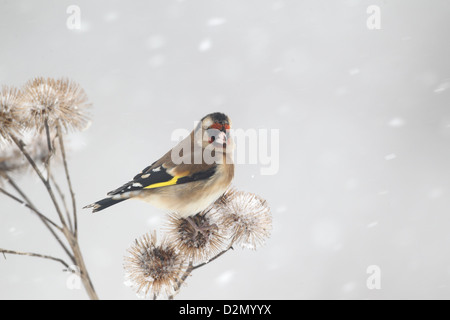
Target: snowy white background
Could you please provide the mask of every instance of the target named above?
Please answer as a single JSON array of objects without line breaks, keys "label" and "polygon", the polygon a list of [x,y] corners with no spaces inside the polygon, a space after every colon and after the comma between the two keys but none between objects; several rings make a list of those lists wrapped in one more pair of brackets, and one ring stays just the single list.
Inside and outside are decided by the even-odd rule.
[{"label": "snowy white background", "polygon": [[[280,129],[280,171],[274,176],[261,176],[259,165],[239,165],[234,185],[240,189],[257,193],[268,200],[273,210],[274,226],[272,238],[259,251],[236,250],[193,274],[178,297],[189,299],[307,299],[450,298],[450,109],[450,81],[450,1],[311,0],[307,1],[216,0],[200,1],[0,1],[0,83],[19,86],[34,76],[71,77],[85,88],[94,106],[92,127],[71,140],[70,166],[80,207],[99,199],[108,191],[122,184],[173,146],[170,136],[175,128],[191,129],[194,121],[215,110],[229,114],[236,128]],[[144,203],[129,201],[94,216],[85,210],[79,213],[81,247],[100,299],[136,299],[135,293],[123,285],[123,254],[135,238],[163,224],[161,212]],[[46,260],[8,255],[6,260],[0,256],[0,299],[86,299],[85,291],[66,288],[66,275],[59,264]],[[63,256],[62,252],[39,221],[26,210],[4,197],[0,201],[0,247]],[[55,213],[46,204],[40,183],[34,177],[19,180],[43,212]],[[67,29],[67,6],[74,4],[81,8],[81,31]],[[366,267],[377,264],[381,269],[381,290],[368,290]],[[366,25],[368,5],[378,5],[381,10],[381,30],[369,30]]]}]

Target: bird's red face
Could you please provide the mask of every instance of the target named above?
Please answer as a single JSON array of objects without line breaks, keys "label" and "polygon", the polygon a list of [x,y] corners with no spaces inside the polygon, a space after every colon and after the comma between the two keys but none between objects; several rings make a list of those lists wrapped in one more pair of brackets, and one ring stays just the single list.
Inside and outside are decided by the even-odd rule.
[{"label": "bird's red face", "polygon": [[231,121],[229,117],[222,113],[216,112],[208,115],[203,118],[198,126],[194,131],[195,140],[197,145],[202,147],[206,151],[213,152],[218,152],[218,154],[233,154],[234,144],[231,134]]},{"label": "bird's red face", "polygon": [[207,129],[208,136],[208,140],[209,144],[213,144],[216,147],[222,148],[226,148],[229,141],[230,136],[230,132],[231,126],[227,123],[221,124],[223,123],[215,122]]},{"label": "bird's red face", "polygon": [[210,144],[213,143],[215,147],[219,147],[226,148],[227,146],[228,141],[230,137],[230,132],[231,126],[227,123],[223,124],[218,122],[214,122],[207,130],[208,134],[208,141]]}]

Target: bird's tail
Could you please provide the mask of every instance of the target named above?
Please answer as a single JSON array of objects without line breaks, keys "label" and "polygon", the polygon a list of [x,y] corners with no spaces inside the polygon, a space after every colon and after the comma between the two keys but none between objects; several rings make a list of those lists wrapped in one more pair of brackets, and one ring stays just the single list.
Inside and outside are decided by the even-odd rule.
[{"label": "bird's tail", "polygon": [[129,198],[124,198],[108,197],[89,205],[84,207],[83,209],[93,208],[92,209],[92,213],[94,213],[102,210],[121,202],[128,199]]}]

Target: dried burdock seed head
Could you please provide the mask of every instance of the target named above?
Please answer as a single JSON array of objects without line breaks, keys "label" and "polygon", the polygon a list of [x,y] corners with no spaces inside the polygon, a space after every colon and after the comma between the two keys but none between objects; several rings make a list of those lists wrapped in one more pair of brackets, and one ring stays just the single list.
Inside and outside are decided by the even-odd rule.
[{"label": "dried burdock seed head", "polygon": [[226,238],[222,230],[219,229],[209,214],[210,209],[188,218],[183,218],[174,213],[169,215],[167,226],[170,241],[181,254],[194,263],[201,263],[206,262],[227,248],[226,243]]},{"label": "dried burdock seed head", "polygon": [[0,148],[8,144],[11,140],[10,135],[19,135],[22,128],[20,103],[21,95],[20,91],[15,88],[6,87],[2,87],[0,94]]},{"label": "dried burdock seed head", "polygon": [[232,186],[230,186],[220,198],[216,200],[215,204],[212,206],[215,208],[222,208],[228,204],[238,192],[239,191]]},{"label": "dried burdock seed head", "polygon": [[263,244],[268,237],[269,239],[272,226],[272,218],[269,206],[265,200],[254,194],[241,191],[230,190],[225,193],[223,197],[216,202],[217,209],[215,214],[219,228],[227,229],[231,238],[232,244],[239,244],[243,247],[254,249]]},{"label": "dried burdock seed head", "polygon": [[50,78],[46,78],[39,77],[28,82],[23,89],[23,101],[25,120],[28,126],[42,132],[46,124],[52,129],[59,123],[66,132],[70,130],[82,130],[86,128],[89,123],[89,116],[86,112],[90,106],[85,92],[78,84],[67,79],[61,79],[57,80]]},{"label": "dried burdock seed head", "polygon": [[134,288],[139,296],[154,298],[173,295],[177,289],[180,279],[186,270],[187,266],[184,258],[177,253],[176,249],[165,240],[158,244],[155,234],[146,234],[135,241],[134,245],[128,249],[129,256],[125,257],[124,268],[125,270],[126,284]]}]

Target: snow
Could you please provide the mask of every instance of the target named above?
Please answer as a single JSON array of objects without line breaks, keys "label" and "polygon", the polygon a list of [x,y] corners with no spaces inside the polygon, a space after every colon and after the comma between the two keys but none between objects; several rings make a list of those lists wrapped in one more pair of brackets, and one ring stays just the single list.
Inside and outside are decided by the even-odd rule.
[{"label": "snow", "polygon": [[210,19],[209,19],[207,23],[208,26],[214,26],[212,27],[223,25],[226,21],[226,19],[219,17],[214,17]]},{"label": "snow", "polygon": [[212,46],[212,42],[211,39],[207,38],[201,41],[198,47],[198,49],[200,52],[204,52],[210,50]]},{"label": "snow", "polygon": [[444,189],[439,187],[434,187],[436,188],[432,188],[428,193],[428,197],[432,199],[441,198],[444,193]]},{"label": "snow", "polygon": [[353,68],[349,70],[348,71],[349,75],[353,76],[358,74],[360,73],[360,69],[358,68]]},{"label": "snow", "polygon": [[403,118],[399,117],[393,117],[388,123],[389,126],[394,128],[398,128],[404,126],[405,124],[405,120]]},{"label": "snow", "polygon": [[232,270],[229,270],[224,272],[219,276],[217,277],[215,281],[220,285],[225,285],[229,283],[230,283],[233,278],[235,274],[236,273]]},{"label": "snow", "polygon": [[390,154],[389,154],[384,157],[384,159],[388,161],[391,160],[392,160],[397,158],[396,154],[392,153]]},{"label": "snow", "polygon": [[106,22],[113,22],[117,20],[118,20],[119,16],[119,13],[114,11],[109,11],[111,12],[107,12],[104,16],[105,23]]},{"label": "snow", "polygon": [[[446,298],[449,292],[438,287],[450,283],[449,226],[450,115],[448,106],[450,89],[450,60],[445,57],[449,47],[448,34],[450,23],[444,3],[415,2],[412,6],[403,1],[380,3],[383,30],[368,31],[366,27],[366,4],[359,0],[335,0],[323,7],[312,0],[298,1],[270,0],[264,3],[245,1],[211,1],[206,5],[196,1],[150,1],[137,3],[115,2],[102,7],[85,1],[81,5],[81,30],[67,30],[65,6],[53,6],[46,0],[38,6],[29,1],[10,1],[0,15],[5,27],[0,32],[4,49],[0,51],[0,77],[2,84],[20,86],[32,76],[68,76],[82,85],[92,103],[93,124],[73,147],[68,143],[68,160],[77,200],[81,247],[101,299],[134,299],[134,291],[122,285],[123,260],[128,244],[145,232],[160,228],[165,221],[163,213],[143,202],[130,200],[94,215],[81,207],[98,199],[167,152],[176,143],[169,138],[178,127],[191,132],[193,123],[210,111],[224,111],[232,117],[234,128],[280,129],[280,171],[272,176],[259,176],[254,165],[237,165],[234,182],[237,189],[262,195],[273,209],[274,229],[266,244],[255,251],[235,250],[194,273],[179,296],[188,299],[267,299],[424,298]],[[5,262],[0,254],[0,298],[86,298],[83,289],[79,293],[65,289],[66,275],[56,263],[25,257],[9,257]],[[0,242],[4,248],[61,256],[62,251],[35,217],[12,201],[0,198]],[[29,176],[18,176],[16,180],[42,212],[57,220],[57,215],[37,178],[28,171]],[[366,289],[366,267],[377,262],[387,271],[383,289],[377,292]],[[45,275],[46,285],[34,284],[32,278]],[[262,279],[263,285],[240,281],[246,277],[250,280]],[[64,169],[55,165],[53,173],[59,178]],[[224,290],[210,290],[211,283]]]},{"label": "snow", "polygon": [[148,64],[150,67],[155,68],[163,66],[166,60],[165,55],[160,53],[159,53],[152,55],[148,60]]},{"label": "snow", "polygon": [[153,50],[160,49],[164,47],[166,43],[166,39],[163,35],[159,34],[156,34],[149,36],[146,42],[146,45],[149,50]]},{"label": "snow", "polygon": [[349,282],[348,282],[342,286],[342,292],[345,293],[350,293],[354,291],[355,291],[355,290],[357,286],[357,284],[353,281]]},{"label": "snow", "polygon": [[311,233],[312,241],[317,247],[325,249],[330,249],[335,250],[340,248],[341,232],[339,225],[335,222],[330,219],[327,219],[320,221],[313,226],[312,225]]},{"label": "snow", "polygon": [[379,222],[377,221],[376,221],[369,223],[367,226],[367,228],[373,228],[377,226],[378,226]]},{"label": "snow", "polygon": [[450,79],[446,79],[448,80],[445,80],[437,86],[434,90],[434,92],[439,94],[450,89]]}]

